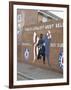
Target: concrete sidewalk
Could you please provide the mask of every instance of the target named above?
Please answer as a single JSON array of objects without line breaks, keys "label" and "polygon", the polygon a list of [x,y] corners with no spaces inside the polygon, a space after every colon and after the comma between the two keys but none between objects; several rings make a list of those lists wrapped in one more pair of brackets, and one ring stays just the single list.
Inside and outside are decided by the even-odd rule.
[{"label": "concrete sidewalk", "polygon": [[19,63],[18,61],[17,68],[17,75],[18,75],[17,79],[20,80],[32,80],[45,79],[50,79],[63,78],[63,74],[59,73],[53,71],[48,69],[46,70],[47,69],[43,69],[39,67],[37,67],[29,64],[23,63]]}]

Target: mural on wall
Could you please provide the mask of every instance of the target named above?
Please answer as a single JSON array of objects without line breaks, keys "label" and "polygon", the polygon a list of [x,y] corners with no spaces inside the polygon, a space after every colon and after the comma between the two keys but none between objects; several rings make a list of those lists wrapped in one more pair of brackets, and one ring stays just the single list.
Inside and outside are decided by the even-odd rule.
[{"label": "mural on wall", "polygon": [[30,53],[28,48],[25,48],[24,51],[24,58],[25,62],[28,62],[29,58],[29,55]]},{"label": "mural on wall", "polygon": [[[32,63],[33,64],[37,63],[38,64],[43,66],[45,63],[45,67],[50,66],[51,64],[52,68],[59,69],[61,69],[62,71],[63,65],[63,58],[62,53],[60,49],[61,48],[63,48],[63,18],[62,20],[63,16],[63,11],[59,11],[59,13],[58,11],[48,10],[35,10],[29,9],[31,10],[27,9],[28,10],[24,9],[25,10],[21,9],[18,9],[17,12],[18,21],[17,19],[18,32],[20,32],[17,35],[18,41],[17,39],[18,45],[18,47],[22,47],[23,50],[24,48],[24,53],[20,52],[21,55],[22,53],[21,59],[20,57],[19,61],[24,61],[24,63],[27,62],[30,64]],[[57,11],[60,15],[62,15],[62,17],[61,17],[57,15],[56,14]],[[58,49],[58,53],[57,51]]]},{"label": "mural on wall", "polygon": [[63,54],[63,50],[64,49],[60,48],[59,56],[58,57],[59,66],[62,70],[64,66],[63,64],[64,64]]}]

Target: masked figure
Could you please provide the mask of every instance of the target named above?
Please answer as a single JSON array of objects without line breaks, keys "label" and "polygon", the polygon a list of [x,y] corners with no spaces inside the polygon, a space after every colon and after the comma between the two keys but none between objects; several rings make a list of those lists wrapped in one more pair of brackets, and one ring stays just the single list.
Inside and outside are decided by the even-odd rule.
[{"label": "masked figure", "polygon": [[40,57],[43,57],[43,64],[45,64],[45,43],[43,39],[43,34],[40,34],[40,37],[37,45],[38,47],[38,54],[37,58],[38,60],[42,58]]}]

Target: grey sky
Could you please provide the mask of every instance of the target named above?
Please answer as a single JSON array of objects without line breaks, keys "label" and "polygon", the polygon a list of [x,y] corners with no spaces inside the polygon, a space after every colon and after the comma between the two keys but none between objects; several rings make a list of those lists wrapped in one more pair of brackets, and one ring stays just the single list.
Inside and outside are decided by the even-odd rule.
[{"label": "grey sky", "polygon": [[64,15],[64,12],[62,11],[50,11],[50,12],[63,19]]}]

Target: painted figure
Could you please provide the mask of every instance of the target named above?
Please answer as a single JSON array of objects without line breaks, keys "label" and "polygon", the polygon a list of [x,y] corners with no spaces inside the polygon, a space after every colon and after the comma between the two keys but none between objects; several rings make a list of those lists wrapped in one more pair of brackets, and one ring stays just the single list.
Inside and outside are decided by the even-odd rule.
[{"label": "painted figure", "polygon": [[34,63],[36,59],[36,48],[37,36],[35,31],[33,34],[33,52],[34,56],[33,61]]},{"label": "painted figure", "polygon": [[45,46],[45,55],[48,61],[48,65],[50,65],[50,49],[51,37],[51,33],[52,32],[48,31],[47,35],[44,36]]},{"label": "painted figure", "polygon": [[40,34],[40,37],[37,45],[38,47],[38,54],[37,58],[38,60],[41,59],[42,55],[43,57],[43,64],[45,64],[45,43],[43,39],[43,34]]}]

